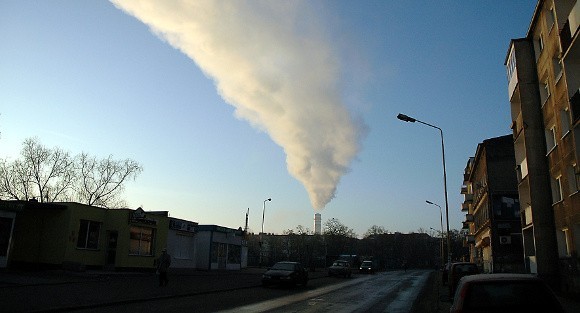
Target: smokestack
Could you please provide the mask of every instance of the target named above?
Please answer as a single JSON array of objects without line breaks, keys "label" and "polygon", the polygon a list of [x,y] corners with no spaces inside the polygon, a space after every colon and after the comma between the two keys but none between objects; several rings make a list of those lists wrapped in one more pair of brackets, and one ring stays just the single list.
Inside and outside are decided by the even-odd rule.
[{"label": "smokestack", "polygon": [[321,233],[321,214],[319,213],[315,213],[314,218],[314,233],[320,235]]}]

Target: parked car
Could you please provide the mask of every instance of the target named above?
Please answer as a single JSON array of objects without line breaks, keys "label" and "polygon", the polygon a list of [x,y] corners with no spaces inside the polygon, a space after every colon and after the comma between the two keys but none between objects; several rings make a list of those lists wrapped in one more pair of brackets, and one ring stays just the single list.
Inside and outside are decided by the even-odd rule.
[{"label": "parked car", "polygon": [[262,277],[262,283],[264,286],[278,284],[295,285],[297,284],[306,285],[308,281],[308,273],[302,264],[298,262],[293,262],[286,261],[282,262],[279,262],[275,264],[264,273]]},{"label": "parked car", "polygon": [[479,269],[475,263],[463,262],[458,262],[454,263],[451,263],[448,273],[448,281],[450,293],[451,297],[454,293],[458,283],[461,278],[468,275],[479,274]]},{"label": "parked car", "polygon": [[360,266],[359,268],[359,272],[364,273],[370,273],[372,274],[376,271],[375,266],[372,261],[363,261]]},{"label": "parked car", "polygon": [[540,279],[536,276],[529,274],[477,274],[463,277],[458,284],[450,313],[489,312],[544,312],[565,313],[564,309],[550,288]]},{"label": "parked car", "polygon": [[329,267],[328,271],[328,275],[331,276],[338,276],[351,277],[351,267],[349,262],[347,261],[341,260],[337,260],[333,262],[332,266]]}]

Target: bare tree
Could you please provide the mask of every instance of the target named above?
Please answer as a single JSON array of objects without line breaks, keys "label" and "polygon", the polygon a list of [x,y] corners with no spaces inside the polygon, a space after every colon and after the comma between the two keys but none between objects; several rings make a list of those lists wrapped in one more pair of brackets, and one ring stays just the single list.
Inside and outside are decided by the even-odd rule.
[{"label": "bare tree", "polygon": [[134,178],[142,171],[142,167],[136,162],[130,159],[122,160],[114,160],[111,156],[101,160],[83,153],[73,158],[70,154],[59,148],[51,149],[44,147],[35,137],[24,141],[21,153],[22,158],[11,162],[7,160],[0,160],[0,197],[18,200],[26,200],[34,197],[43,202],[68,201],[75,200],[84,204],[108,207],[116,207],[124,203],[120,198],[127,178]]},{"label": "bare tree", "polygon": [[74,164],[70,154],[58,148],[50,149],[46,148],[39,142],[37,138],[29,138],[24,141],[21,153],[22,159],[11,162],[3,160],[1,164],[0,175],[0,194],[12,199],[25,200],[34,197],[41,202],[51,202],[66,198],[68,192],[74,181]]},{"label": "bare tree", "polygon": [[349,254],[354,249],[353,242],[357,241],[357,236],[352,229],[343,224],[336,218],[332,218],[329,220],[327,220],[324,226],[324,235],[328,249],[328,253],[331,255],[336,255],[345,253]]},{"label": "bare tree", "polygon": [[76,187],[77,194],[79,202],[87,204],[107,207],[117,205],[120,203],[119,197],[124,189],[124,183],[127,179],[131,178],[135,179],[138,174],[142,171],[142,168],[137,162],[130,159],[116,161],[110,155],[108,158],[99,160],[84,153],[78,155],[79,177],[79,181]]},{"label": "bare tree", "polygon": [[375,236],[387,233],[387,230],[382,226],[372,225],[363,236],[363,238],[366,238]]},{"label": "bare tree", "polygon": [[31,186],[27,172],[21,161],[18,160],[10,163],[7,159],[0,162],[0,197],[18,200],[25,200],[32,197],[32,193]]}]

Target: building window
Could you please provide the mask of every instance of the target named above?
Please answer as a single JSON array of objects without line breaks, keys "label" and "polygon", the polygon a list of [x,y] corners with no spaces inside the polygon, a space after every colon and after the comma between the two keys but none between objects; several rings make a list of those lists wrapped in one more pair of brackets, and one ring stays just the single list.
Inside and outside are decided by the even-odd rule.
[{"label": "building window", "polygon": [[570,232],[568,228],[564,228],[557,232],[557,240],[559,255],[561,257],[567,257],[571,256],[572,250],[572,245],[570,236]]},{"label": "building window", "polygon": [[536,60],[538,60],[544,48],[544,43],[543,34],[541,34],[535,38],[534,42],[534,46],[536,53]]},{"label": "building window", "polygon": [[556,147],[556,141],[555,126],[553,126],[551,127],[545,131],[546,142],[546,146],[548,154]]},{"label": "building window", "polygon": [[512,47],[510,52],[506,68],[507,70],[507,79],[508,83],[509,83],[516,69],[516,64],[515,51]]},{"label": "building window", "polygon": [[77,248],[84,249],[98,249],[99,238],[101,223],[93,221],[85,220],[80,220],[79,234],[77,242]]},{"label": "building window", "polygon": [[561,126],[562,134],[562,138],[566,136],[570,131],[571,124],[571,120],[570,116],[569,111],[567,108],[564,109],[560,111]]},{"label": "building window", "polygon": [[153,248],[154,236],[155,232],[153,228],[146,227],[132,226],[130,229],[130,249],[129,253],[132,255],[143,255],[148,256],[153,255]]},{"label": "building window", "polygon": [[552,60],[554,72],[555,80],[555,84],[557,84],[560,80],[563,75],[563,69],[561,60],[558,58],[553,58]]},{"label": "building window", "polygon": [[579,189],[580,184],[579,183],[579,175],[575,173],[577,173],[576,165],[574,164],[569,166],[568,165],[567,171],[568,185],[569,183],[570,194],[572,194],[576,193]]},{"label": "building window", "polygon": [[542,82],[544,83],[540,83],[540,99],[542,104],[542,108],[545,105],[549,98],[551,94],[549,83],[548,79],[546,79]]},{"label": "building window", "polygon": [[561,176],[559,176],[559,177],[551,179],[552,195],[554,204],[559,202],[562,201],[562,193]]},{"label": "building window", "polygon": [[229,246],[228,244],[228,264],[241,264],[241,246],[235,245],[230,244]]},{"label": "building window", "polygon": [[546,23],[549,30],[551,31],[555,24],[555,11],[553,7],[550,7],[546,13]]}]

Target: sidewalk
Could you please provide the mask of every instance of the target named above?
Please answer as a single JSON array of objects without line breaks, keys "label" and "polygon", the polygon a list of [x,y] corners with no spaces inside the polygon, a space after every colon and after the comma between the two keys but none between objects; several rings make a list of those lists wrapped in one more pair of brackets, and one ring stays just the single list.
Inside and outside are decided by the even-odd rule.
[{"label": "sidewalk", "polygon": [[[231,290],[255,287],[261,285],[261,277],[266,268],[248,268],[237,271],[204,271],[171,269],[169,276],[169,286],[159,287],[157,277],[154,273],[134,273],[91,271],[78,273],[74,272],[58,271],[28,272],[0,272],[0,300],[3,312],[25,312],[66,310],[76,308],[93,308],[112,303],[129,303],[147,299],[160,299],[207,293],[219,290]],[[325,270],[310,272],[310,279],[326,275]]]}]

